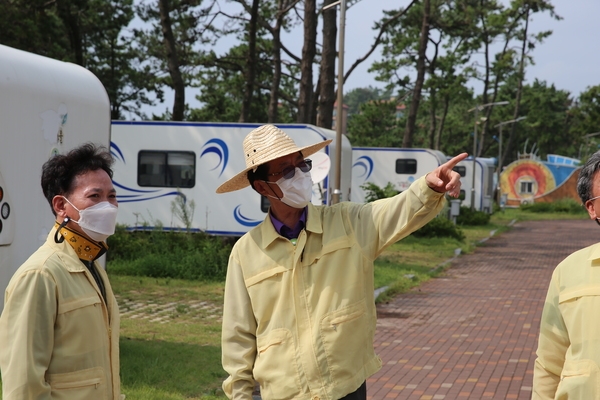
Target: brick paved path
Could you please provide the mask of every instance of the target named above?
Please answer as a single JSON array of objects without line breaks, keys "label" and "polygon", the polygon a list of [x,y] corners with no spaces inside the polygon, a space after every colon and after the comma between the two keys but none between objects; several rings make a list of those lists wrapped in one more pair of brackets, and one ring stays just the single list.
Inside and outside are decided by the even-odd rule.
[{"label": "brick paved path", "polygon": [[416,290],[397,297],[389,303],[378,307],[379,315],[375,340],[376,351],[382,358],[384,368],[367,381],[369,399],[527,399],[531,397],[532,374],[541,313],[548,284],[554,267],[570,253],[600,240],[600,228],[590,220],[574,221],[541,221],[516,223],[511,231],[489,240],[472,254],[460,256],[442,277],[429,281]]}]

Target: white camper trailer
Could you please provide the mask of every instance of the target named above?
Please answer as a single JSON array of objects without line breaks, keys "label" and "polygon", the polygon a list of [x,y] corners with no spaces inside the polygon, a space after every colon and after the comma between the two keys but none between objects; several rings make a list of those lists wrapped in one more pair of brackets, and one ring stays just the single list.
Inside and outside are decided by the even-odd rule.
[{"label": "white camper trailer", "polygon": [[[475,184],[474,188],[475,210],[487,212],[491,214],[493,212],[494,176],[496,158],[475,158]],[[473,158],[470,157],[456,164],[454,170],[460,174],[461,178],[461,198],[464,198],[460,206],[471,207],[471,193],[473,186]]]},{"label": "white camper trailer", "polygon": [[367,194],[361,186],[367,183],[373,183],[381,188],[385,187],[388,183],[392,183],[397,191],[405,191],[412,182],[446,162],[446,156],[439,151],[420,148],[395,148],[357,147],[352,149],[352,183],[351,200],[354,202],[365,203]]},{"label": "white camper trailer", "polygon": [[[228,179],[245,168],[245,158],[243,154],[242,143],[245,136],[261,124],[215,123],[143,122],[112,121],[111,151],[115,159],[113,182],[116,188],[119,205],[118,223],[126,225],[130,230],[151,229],[158,225],[167,230],[188,229],[218,235],[240,236],[264,220],[268,207],[268,202],[249,187],[231,193],[215,194],[216,188]],[[325,148],[322,154],[311,156],[313,160],[313,181],[318,181],[314,188],[312,202],[319,204],[328,203],[330,198],[331,178],[335,176],[335,131],[304,124],[287,125],[276,125],[284,130],[300,147],[328,139],[334,139],[333,143]],[[350,175],[344,174],[351,171],[351,147],[347,138],[343,137],[342,143],[341,178],[342,200],[348,200],[350,188]],[[187,214],[183,219],[181,212],[184,208]]]},{"label": "white camper trailer", "polygon": [[54,223],[54,217],[40,187],[41,167],[53,154],[62,154],[84,142],[94,142],[108,147],[110,134],[110,108],[108,96],[100,81],[89,71],[77,65],[47,58],[0,45],[0,135],[2,143],[0,147],[0,293],[3,294],[8,282],[16,270],[45,240]]}]

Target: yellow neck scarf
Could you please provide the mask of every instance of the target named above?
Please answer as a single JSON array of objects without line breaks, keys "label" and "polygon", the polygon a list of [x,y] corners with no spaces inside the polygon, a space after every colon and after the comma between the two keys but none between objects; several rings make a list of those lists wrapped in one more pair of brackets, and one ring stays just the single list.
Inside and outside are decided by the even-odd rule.
[{"label": "yellow neck scarf", "polygon": [[94,261],[105,253],[108,248],[104,242],[94,242],[84,237],[80,234],[66,227],[60,228],[58,222],[54,225],[75,251],[81,260],[90,261]]}]

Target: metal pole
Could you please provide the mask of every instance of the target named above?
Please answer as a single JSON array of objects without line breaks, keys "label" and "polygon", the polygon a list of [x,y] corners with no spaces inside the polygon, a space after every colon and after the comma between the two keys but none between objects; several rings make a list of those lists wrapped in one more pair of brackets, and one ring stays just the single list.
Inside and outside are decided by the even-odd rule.
[{"label": "metal pole", "polygon": [[475,107],[474,112],[475,119],[474,130],[473,151],[472,176],[471,199],[471,210],[475,210],[475,180],[476,162],[477,140],[477,122],[479,107]]},{"label": "metal pole", "polygon": [[338,81],[336,119],[336,143],[335,148],[336,166],[334,188],[331,197],[331,204],[336,204],[340,202],[341,190],[341,166],[342,144],[343,114],[343,98],[344,64],[344,47],[345,25],[346,0],[340,0],[340,9],[338,63]]},{"label": "metal pole", "polygon": [[499,154],[498,158],[497,177],[497,193],[498,195],[497,202],[499,206],[501,202],[501,198],[502,192],[501,194],[500,176],[501,172],[502,156],[502,124],[500,124],[499,127]]}]

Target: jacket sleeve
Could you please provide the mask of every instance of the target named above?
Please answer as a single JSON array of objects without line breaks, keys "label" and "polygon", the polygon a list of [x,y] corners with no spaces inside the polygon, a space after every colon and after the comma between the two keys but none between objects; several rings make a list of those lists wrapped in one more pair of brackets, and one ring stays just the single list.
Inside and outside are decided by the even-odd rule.
[{"label": "jacket sleeve", "polygon": [[234,248],[229,260],[224,297],[224,303],[222,337],[222,360],[223,368],[230,376],[223,382],[223,390],[229,399],[251,400],[255,382],[252,372],[257,349],[256,344],[256,322],[240,265],[237,259],[237,253]]},{"label": "jacket sleeve", "polygon": [[56,287],[54,279],[44,271],[29,271],[16,278],[6,291],[4,308],[0,321],[0,367],[2,375],[3,393],[4,400],[23,399],[50,400],[51,396],[50,386],[45,379],[45,374],[49,365],[53,351],[54,335],[54,323],[57,310]]},{"label": "jacket sleeve", "polygon": [[547,399],[554,399],[565,360],[565,356],[569,345],[568,333],[559,308],[559,283],[557,277],[557,272],[555,271],[551,280],[543,310],[541,320],[538,348],[536,352],[537,356],[534,367],[533,386],[532,399],[538,400]]},{"label": "jacket sleeve", "polygon": [[426,224],[438,214],[445,204],[444,194],[436,192],[427,185],[425,177],[421,177],[411,184],[410,188],[391,198],[383,199],[353,208],[358,211],[356,215],[351,215],[350,219],[358,242],[371,259],[375,259],[388,246],[409,235]]}]

